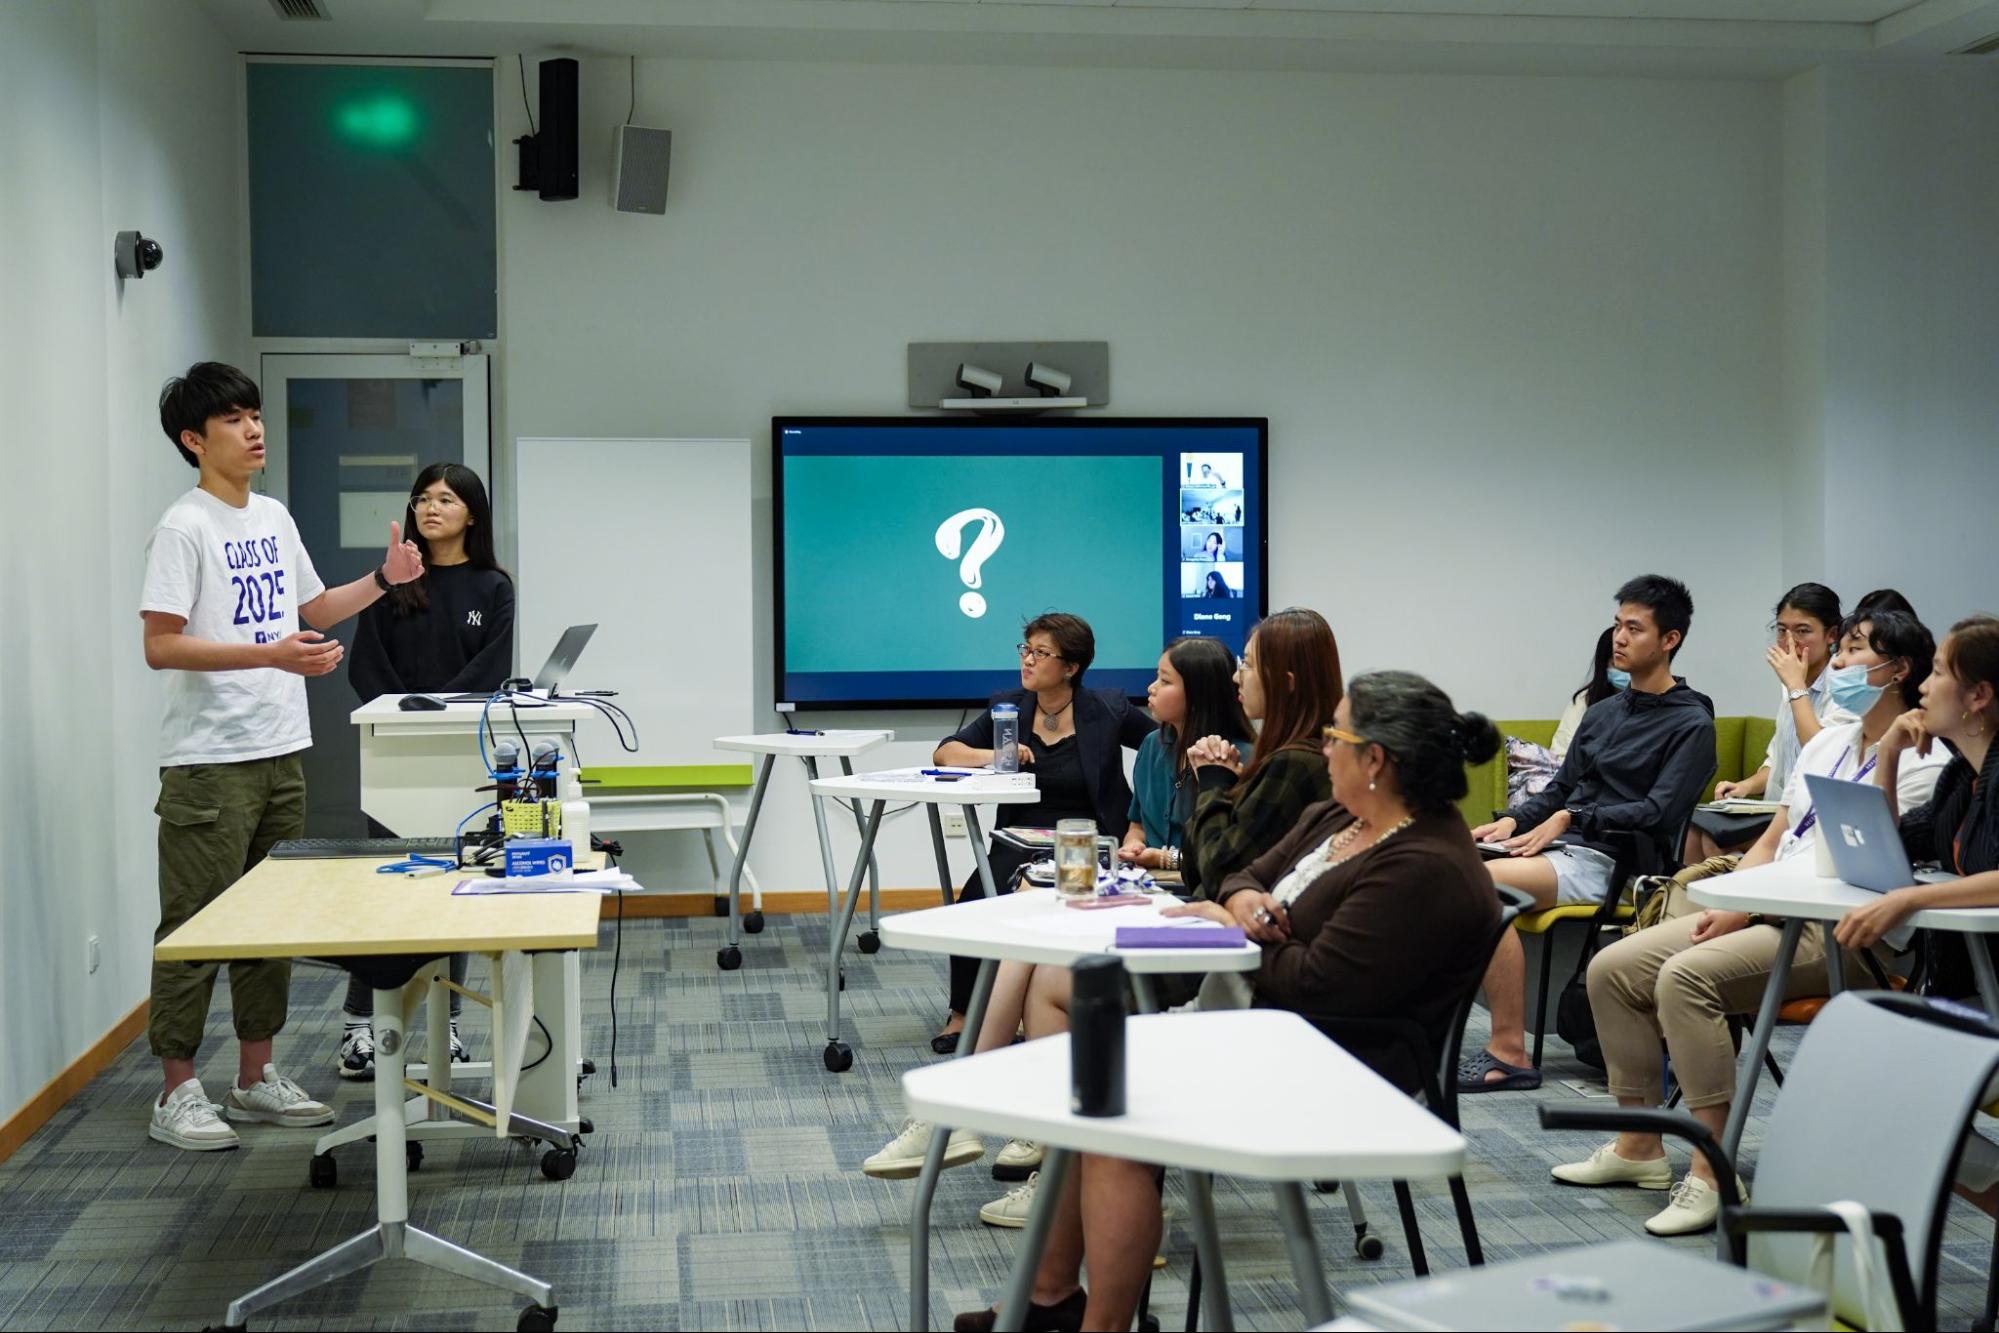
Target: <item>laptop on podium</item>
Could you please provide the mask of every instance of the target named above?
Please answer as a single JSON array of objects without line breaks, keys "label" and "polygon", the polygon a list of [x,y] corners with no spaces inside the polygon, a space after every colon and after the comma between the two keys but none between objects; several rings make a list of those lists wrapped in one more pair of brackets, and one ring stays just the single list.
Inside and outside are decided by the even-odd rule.
[{"label": "laptop on podium", "polygon": [[[577,660],[598,626],[594,623],[572,626],[564,631],[546,662],[532,680],[531,691],[551,697],[557,687],[573,670]],[[482,692],[447,696],[446,703],[483,702],[490,696]]]}]

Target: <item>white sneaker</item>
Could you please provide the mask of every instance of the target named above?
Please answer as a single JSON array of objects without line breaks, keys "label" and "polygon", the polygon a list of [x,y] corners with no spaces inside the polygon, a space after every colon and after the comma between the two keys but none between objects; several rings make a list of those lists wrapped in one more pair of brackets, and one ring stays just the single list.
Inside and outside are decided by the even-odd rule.
[{"label": "white sneaker", "polygon": [[1012,1138],[996,1153],[992,1171],[993,1178],[1002,1181],[1023,1181],[1042,1164],[1044,1153],[1043,1145],[1024,1139]]},{"label": "white sneaker", "polygon": [[149,1132],[149,1138],[189,1151],[216,1151],[240,1148],[240,1140],[235,1131],[222,1120],[197,1079],[189,1079],[174,1089],[163,1103],[154,1103]]},{"label": "white sneaker", "polygon": [[456,1021],[450,1022],[449,1033],[450,1059],[452,1064],[470,1063],[469,1050],[461,1038]]},{"label": "white sneaker", "polygon": [[1035,1199],[1038,1183],[1039,1172],[1035,1171],[1029,1175],[1024,1183],[1016,1186],[1000,1198],[981,1207],[978,1214],[979,1220],[991,1226],[1016,1229],[1025,1227]]},{"label": "white sneaker", "polygon": [[[933,1126],[928,1122],[908,1118],[893,1139],[882,1149],[865,1160],[862,1168],[865,1175],[882,1179],[905,1179],[919,1176],[931,1140]],[[942,1159],[944,1169],[959,1166],[979,1160],[984,1154],[983,1142],[971,1131],[959,1129],[951,1131]]]},{"label": "white sneaker", "polygon": [[1670,1162],[1665,1156],[1649,1160],[1626,1159],[1616,1153],[1614,1141],[1597,1148],[1586,1161],[1555,1166],[1550,1170],[1553,1179],[1568,1184],[1590,1187],[1626,1184],[1649,1190],[1666,1190],[1673,1186],[1673,1177]]},{"label": "white sneaker", "polygon": [[345,1028],[336,1063],[337,1072],[342,1079],[373,1080],[375,1072],[375,1053],[371,1029],[366,1025]]},{"label": "white sneaker", "polygon": [[[1666,1237],[1686,1235],[1708,1230],[1716,1224],[1721,1204],[1721,1196],[1717,1189],[1689,1171],[1673,1188],[1668,1206],[1645,1223],[1646,1230],[1655,1236]],[[1745,1204],[1749,1198],[1739,1176],[1737,1186],[1739,1197]]]},{"label": "white sneaker", "polygon": [[298,1084],[278,1073],[272,1065],[266,1064],[260,1081],[245,1090],[233,1084],[223,1106],[223,1114],[230,1120],[240,1122],[258,1122],[294,1127],[318,1126],[332,1123],[336,1115],[331,1108],[310,1098]]}]

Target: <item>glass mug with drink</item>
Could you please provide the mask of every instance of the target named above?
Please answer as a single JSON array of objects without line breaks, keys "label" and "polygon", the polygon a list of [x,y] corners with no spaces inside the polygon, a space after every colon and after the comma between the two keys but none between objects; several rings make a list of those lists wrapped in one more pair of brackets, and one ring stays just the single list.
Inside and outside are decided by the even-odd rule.
[{"label": "glass mug with drink", "polygon": [[1066,898],[1086,898],[1095,896],[1098,870],[1097,827],[1091,819],[1064,819],[1057,822],[1054,840],[1054,853],[1057,893]]}]

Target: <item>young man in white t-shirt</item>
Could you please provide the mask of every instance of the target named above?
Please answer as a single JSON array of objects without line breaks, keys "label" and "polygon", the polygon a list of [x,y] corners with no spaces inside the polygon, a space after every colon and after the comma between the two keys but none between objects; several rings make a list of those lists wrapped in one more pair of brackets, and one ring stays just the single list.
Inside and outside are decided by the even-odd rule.
[{"label": "young man in white t-shirt", "polygon": [[[274,842],[304,832],[305,790],[300,754],[311,742],[303,678],[333,671],[343,648],[320,633],[368,606],[390,586],[421,576],[421,556],[393,522],[385,563],[369,577],[330,590],[320,581],[285,507],[249,487],[266,462],[259,386],[234,367],[205,361],[167,384],[160,398],[161,426],[200,480],[162,515],[148,543],[141,611],[147,665],[168,673],[162,735],[159,853],[161,920],[154,939],[164,939],[263,858]],[[220,1108],[209,1103],[194,1069],[219,964],[154,962],[148,1030],[150,1049],[163,1061],[164,1089],[153,1109],[150,1137],[186,1150],[217,1150],[240,1146],[227,1120],[301,1126],[330,1123],[334,1113],[274,1069],[271,1042],[285,1021],[290,964],[285,959],[230,963],[230,997],[241,1050],[238,1075]]]}]

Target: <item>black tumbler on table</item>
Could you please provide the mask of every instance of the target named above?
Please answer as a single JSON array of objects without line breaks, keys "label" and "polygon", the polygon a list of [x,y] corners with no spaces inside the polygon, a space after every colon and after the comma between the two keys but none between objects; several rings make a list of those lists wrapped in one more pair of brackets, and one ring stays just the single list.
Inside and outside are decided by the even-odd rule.
[{"label": "black tumbler on table", "polygon": [[1125,968],[1120,957],[1105,955],[1080,959],[1072,968],[1073,983],[1070,1016],[1072,1090],[1071,1109],[1074,1114],[1093,1117],[1113,1117],[1126,1113]]}]

